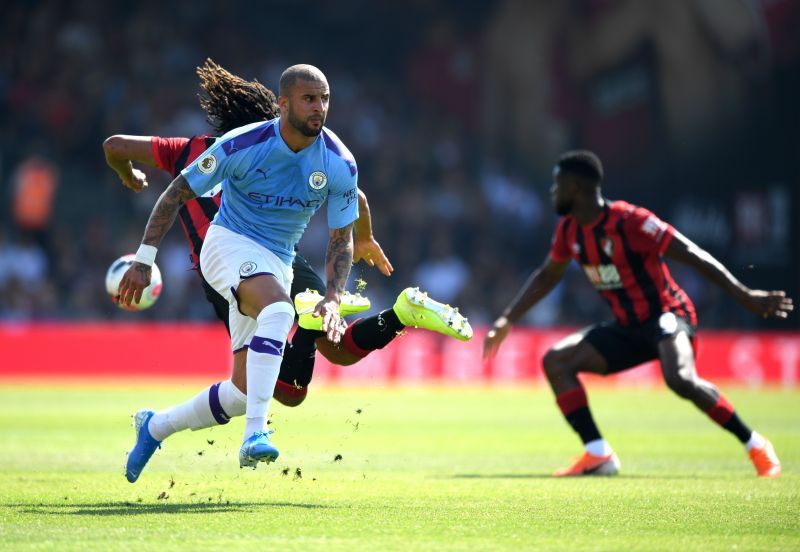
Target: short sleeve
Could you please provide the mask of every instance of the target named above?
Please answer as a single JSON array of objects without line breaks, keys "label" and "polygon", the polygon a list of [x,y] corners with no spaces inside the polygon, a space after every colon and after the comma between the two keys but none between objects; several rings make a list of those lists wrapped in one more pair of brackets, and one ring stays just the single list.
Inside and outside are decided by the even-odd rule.
[{"label": "short sleeve", "polygon": [[203,195],[225,179],[232,179],[241,178],[246,174],[248,167],[248,161],[247,150],[242,150],[232,146],[233,142],[238,136],[234,136],[226,138],[218,139],[212,146],[185,168],[181,171],[181,175],[185,178],[197,196]]},{"label": "short sleeve", "polygon": [[625,223],[625,236],[633,250],[639,252],[655,252],[662,256],[665,252],[674,236],[675,231],[673,227],[645,208],[635,208]]},{"label": "short sleeve", "polygon": [[358,219],[358,190],[357,186],[358,176],[357,170],[354,162],[346,164],[347,168],[340,171],[337,176],[335,181],[331,185],[328,197],[327,215],[329,229],[342,228],[352,223]]},{"label": "short sleeve", "polygon": [[552,240],[550,254],[551,259],[557,262],[563,262],[571,260],[571,253],[567,241],[567,232],[568,218],[562,218],[557,227]]},{"label": "short sleeve", "polygon": [[175,167],[176,161],[182,151],[186,148],[190,141],[188,138],[180,137],[165,138],[163,137],[153,136],[151,139],[152,152],[157,168],[167,171],[171,174],[175,174]]}]

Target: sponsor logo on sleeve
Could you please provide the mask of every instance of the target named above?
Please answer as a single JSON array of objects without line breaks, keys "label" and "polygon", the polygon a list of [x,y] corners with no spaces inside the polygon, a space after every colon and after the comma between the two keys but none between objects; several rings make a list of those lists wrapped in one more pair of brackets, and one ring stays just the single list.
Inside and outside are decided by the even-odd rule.
[{"label": "sponsor logo on sleeve", "polygon": [[200,172],[206,174],[210,174],[214,172],[217,166],[217,159],[213,154],[209,154],[204,157],[198,162],[198,168]]},{"label": "sponsor logo on sleeve", "polygon": [[346,191],[343,195],[345,202],[345,206],[340,209],[340,211],[346,210],[353,202],[357,201],[358,194],[357,192],[357,188],[354,187]]},{"label": "sponsor logo on sleeve", "polygon": [[665,223],[653,215],[647,217],[642,225],[641,229],[643,233],[652,237],[657,241],[659,241],[666,229]]},{"label": "sponsor logo on sleeve", "polygon": [[327,182],[327,177],[325,173],[321,171],[315,171],[311,173],[308,179],[308,183],[311,188],[315,190],[320,190],[326,186]]}]

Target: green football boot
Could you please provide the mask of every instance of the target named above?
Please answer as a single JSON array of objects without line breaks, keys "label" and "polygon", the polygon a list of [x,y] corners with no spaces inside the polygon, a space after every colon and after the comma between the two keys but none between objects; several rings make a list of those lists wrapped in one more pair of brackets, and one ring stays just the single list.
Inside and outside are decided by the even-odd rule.
[{"label": "green football boot", "polygon": [[418,287],[413,288],[409,287],[402,291],[398,297],[393,309],[402,324],[409,327],[422,328],[433,331],[464,341],[470,340],[473,335],[473,330],[465,317],[459,313],[458,309],[438,302],[429,297],[426,292],[421,292]]},{"label": "green football boot", "polygon": [[[321,331],[323,318],[311,316],[316,306],[323,298],[318,291],[308,289],[305,291],[297,294],[294,299],[295,308],[298,315],[298,325],[304,329]],[[342,317],[362,312],[369,309],[371,306],[370,300],[359,293],[353,294],[345,290],[341,297],[339,312]]]}]

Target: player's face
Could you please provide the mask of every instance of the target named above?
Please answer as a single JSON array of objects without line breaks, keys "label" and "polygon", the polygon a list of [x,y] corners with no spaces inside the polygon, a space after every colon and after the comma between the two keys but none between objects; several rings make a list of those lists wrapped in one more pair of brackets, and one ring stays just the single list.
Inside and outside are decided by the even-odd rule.
[{"label": "player's face", "polygon": [[553,173],[553,183],[550,190],[551,198],[556,213],[560,216],[566,215],[570,213],[574,206],[574,195],[575,185],[569,182],[565,175],[561,173],[559,167],[555,167]]},{"label": "player's face", "polygon": [[287,115],[289,123],[297,130],[305,136],[310,137],[318,136],[321,132],[325,122],[329,106],[330,94],[327,82],[298,80],[290,92],[287,104]]}]

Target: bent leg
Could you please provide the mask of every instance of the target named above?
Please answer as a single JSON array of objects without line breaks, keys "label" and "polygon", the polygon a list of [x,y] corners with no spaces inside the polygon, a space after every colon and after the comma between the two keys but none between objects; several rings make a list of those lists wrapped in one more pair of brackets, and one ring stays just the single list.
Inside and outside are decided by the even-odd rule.
[{"label": "bent leg", "polygon": [[663,376],[668,387],[679,396],[692,402],[718,424],[735,435],[743,443],[747,443],[753,434],[752,430],[744,424],[723,394],[712,384],[697,375],[695,363],[694,350],[688,334],[684,330],[663,339],[658,344],[659,354]]},{"label": "bent leg", "polygon": [[579,372],[587,372],[599,374],[605,374],[609,370],[605,359],[590,342],[585,339],[584,333],[578,332],[566,337],[550,348],[543,358],[543,369],[550,385],[556,395],[581,386],[580,380],[576,377]]},{"label": "bent leg", "polygon": [[610,454],[610,448],[604,442],[592,416],[585,391],[577,375],[581,371],[602,374],[607,371],[607,363],[597,350],[586,340],[583,333],[575,333],[565,338],[552,347],[543,358],[544,372],[555,395],[557,403],[567,421],[585,445],[591,444],[592,454],[599,456]]}]

